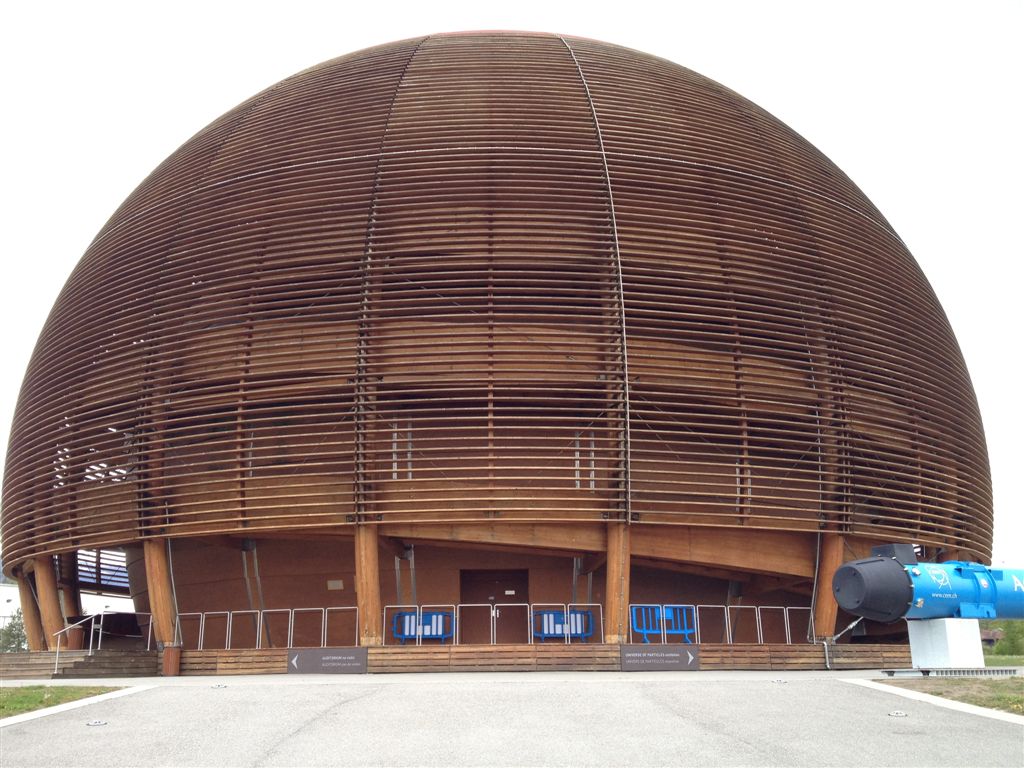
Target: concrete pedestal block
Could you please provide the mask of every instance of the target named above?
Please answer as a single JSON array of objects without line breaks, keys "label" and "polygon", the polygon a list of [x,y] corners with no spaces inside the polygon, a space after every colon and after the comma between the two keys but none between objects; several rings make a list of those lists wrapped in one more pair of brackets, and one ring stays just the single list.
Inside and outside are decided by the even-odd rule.
[{"label": "concrete pedestal block", "polygon": [[912,664],[914,668],[927,669],[958,668],[981,668],[985,667],[978,619],[930,619],[907,621],[911,648]]}]

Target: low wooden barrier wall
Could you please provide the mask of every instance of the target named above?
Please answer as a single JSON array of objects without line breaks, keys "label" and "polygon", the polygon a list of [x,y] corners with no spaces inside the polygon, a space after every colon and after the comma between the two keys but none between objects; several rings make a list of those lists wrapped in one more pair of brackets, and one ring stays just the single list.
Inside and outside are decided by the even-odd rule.
[{"label": "low wooden barrier wall", "polygon": [[[620,671],[619,646],[598,644],[565,645],[561,644],[533,645],[388,646],[368,648],[368,673],[506,671]],[[698,646],[700,670],[826,670],[824,651],[821,645],[799,644],[732,645],[704,643]],[[180,673],[185,675],[282,674],[287,672],[288,653],[286,649],[250,649],[246,650],[182,650]],[[909,668],[911,664],[909,645],[838,645],[829,647],[829,657],[833,669],[877,669]]]},{"label": "low wooden barrier wall", "polygon": [[532,645],[506,645],[484,646],[465,645],[441,647],[380,647],[368,649],[368,669],[372,673],[407,672],[538,671],[619,671],[619,647],[615,645],[596,645],[536,644]]},{"label": "low wooden barrier wall", "polygon": [[[700,669],[708,670],[826,670],[825,653],[821,644],[768,644],[764,645],[716,644],[700,644]],[[828,653],[832,669],[855,669],[908,668],[912,665],[909,645],[857,645],[829,646]]]},{"label": "low wooden barrier wall", "polygon": [[275,674],[287,672],[287,649],[247,649],[245,650],[183,650],[181,654],[180,675],[226,675]]}]

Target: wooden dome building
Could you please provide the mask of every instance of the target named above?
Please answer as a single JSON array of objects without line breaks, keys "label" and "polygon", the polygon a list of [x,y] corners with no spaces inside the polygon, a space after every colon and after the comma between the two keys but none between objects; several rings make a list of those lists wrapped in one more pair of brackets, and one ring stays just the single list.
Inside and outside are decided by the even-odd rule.
[{"label": "wooden dome building", "polygon": [[[41,613],[35,648],[75,613],[75,590],[84,587],[81,553],[125,552],[130,593],[166,643],[198,613],[357,607],[360,643],[393,642],[390,605],[587,604],[601,607],[598,635],[619,643],[629,636],[630,603],[813,606],[815,635],[833,635],[837,618],[828,588],[836,565],[881,542],[913,542],[932,556],[989,559],[992,527],[990,480],[978,405],[952,331],[920,268],[885,219],[841,171],[792,130],[731,90],[668,61],[600,42],[545,34],[484,32],[423,37],[368,49],[310,68],[260,93],[201,130],[148,177],[104,226],[70,277],[42,332],[17,405],[2,491],[3,562]],[[318,644],[329,632],[293,615],[288,645]],[[483,641],[466,608],[462,642]],[[491,620],[499,641],[516,639]]]}]

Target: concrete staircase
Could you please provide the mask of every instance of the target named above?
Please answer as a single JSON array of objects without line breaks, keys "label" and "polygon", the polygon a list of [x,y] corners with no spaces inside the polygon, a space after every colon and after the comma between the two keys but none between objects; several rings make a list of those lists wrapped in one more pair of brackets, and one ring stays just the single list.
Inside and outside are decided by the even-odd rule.
[{"label": "concrete staircase", "polygon": [[87,651],[61,651],[55,672],[55,652],[15,653],[0,653],[0,679],[55,679],[159,676],[157,651],[119,650],[95,651],[90,657]]}]

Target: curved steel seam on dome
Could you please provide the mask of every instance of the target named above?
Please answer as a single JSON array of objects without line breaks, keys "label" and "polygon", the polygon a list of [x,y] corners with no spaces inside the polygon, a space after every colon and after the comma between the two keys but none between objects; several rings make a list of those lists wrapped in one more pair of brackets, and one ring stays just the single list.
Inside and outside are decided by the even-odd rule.
[{"label": "curved steel seam on dome", "polygon": [[613,246],[620,328],[620,356],[622,364],[623,431],[622,429],[623,455],[622,473],[624,486],[624,510],[626,523],[632,522],[631,489],[631,453],[630,444],[631,422],[630,386],[627,335],[627,327],[622,265],[613,190],[599,117],[585,76],[574,52],[565,38],[559,35],[559,39],[571,56],[585,92],[593,119],[595,132],[603,168],[608,199],[609,217]]},{"label": "curved steel seam on dome", "polygon": [[397,78],[384,121],[374,170],[366,221],[363,253],[360,262],[360,304],[356,345],[354,409],[354,479],[355,483],[354,520],[359,523],[366,515],[366,487],[368,483],[365,466],[366,412],[368,402],[367,385],[367,362],[370,297],[370,263],[372,259],[375,218],[385,146],[397,97],[410,65],[420,49],[430,36],[425,36],[413,48]]}]

